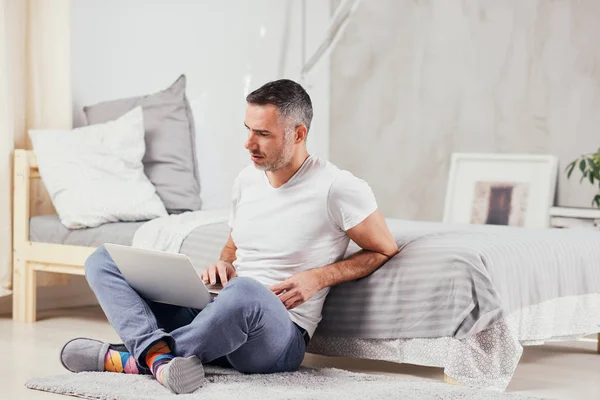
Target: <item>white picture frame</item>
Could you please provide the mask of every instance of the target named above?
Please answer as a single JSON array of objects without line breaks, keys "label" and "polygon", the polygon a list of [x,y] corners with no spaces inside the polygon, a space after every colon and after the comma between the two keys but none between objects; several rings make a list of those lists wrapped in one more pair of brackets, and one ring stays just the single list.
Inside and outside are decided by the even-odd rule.
[{"label": "white picture frame", "polygon": [[483,224],[506,225],[530,228],[546,228],[550,226],[549,210],[554,204],[556,185],[558,174],[558,159],[551,155],[523,154],[453,153],[452,156],[445,201],[443,223],[470,224]]}]

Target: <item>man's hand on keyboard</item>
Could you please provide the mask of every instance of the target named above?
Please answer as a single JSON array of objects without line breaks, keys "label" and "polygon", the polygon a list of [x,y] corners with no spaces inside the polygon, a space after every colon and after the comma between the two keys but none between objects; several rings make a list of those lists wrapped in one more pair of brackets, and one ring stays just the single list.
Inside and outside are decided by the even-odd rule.
[{"label": "man's hand on keyboard", "polygon": [[214,285],[220,282],[224,287],[228,281],[236,277],[237,277],[236,271],[232,264],[228,262],[221,260],[209,266],[201,275],[202,278],[205,284],[209,284]]}]

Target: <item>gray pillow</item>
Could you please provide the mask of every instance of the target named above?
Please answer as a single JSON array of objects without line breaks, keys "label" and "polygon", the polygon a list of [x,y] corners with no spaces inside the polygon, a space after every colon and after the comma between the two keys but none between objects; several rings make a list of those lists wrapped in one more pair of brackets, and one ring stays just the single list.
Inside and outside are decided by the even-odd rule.
[{"label": "gray pillow", "polygon": [[170,87],[160,92],[144,96],[115,100],[84,107],[88,125],[114,120],[140,104],[143,110],[146,149],[143,159],[144,171],[154,186],[167,211],[171,214],[199,210],[201,206],[199,178],[196,159],[194,122],[190,106],[185,94],[186,80],[185,75],[181,75]]}]

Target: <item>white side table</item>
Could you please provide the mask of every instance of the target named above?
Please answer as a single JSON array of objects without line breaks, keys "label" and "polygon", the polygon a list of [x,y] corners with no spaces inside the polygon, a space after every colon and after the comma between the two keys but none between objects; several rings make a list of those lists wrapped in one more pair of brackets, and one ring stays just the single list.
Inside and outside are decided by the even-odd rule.
[{"label": "white side table", "polygon": [[595,228],[600,229],[600,209],[584,208],[552,207],[549,209],[550,226],[554,228]]}]

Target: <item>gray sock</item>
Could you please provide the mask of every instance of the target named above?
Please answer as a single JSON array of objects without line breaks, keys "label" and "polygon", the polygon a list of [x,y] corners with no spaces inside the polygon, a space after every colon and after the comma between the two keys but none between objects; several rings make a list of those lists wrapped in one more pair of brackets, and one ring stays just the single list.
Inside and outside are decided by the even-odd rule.
[{"label": "gray sock", "polygon": [[195,356],[191,356],[186,358],[180,357],[176,357],[163,367],[162,374],[163,385],[178,394],[188,393],[192,393],[200,387],[204,385],[205,379],[203,366],[200,360]]},{"label": "gray sock", "polygon": [[85,338],[76,338],[66,343],[63,347],[60,353],[61,364],[68,370],[72,372],[95,371],[104,371],[104,358],[111,344],[102,342],[97,340]]}]

